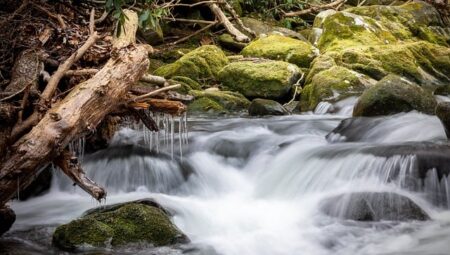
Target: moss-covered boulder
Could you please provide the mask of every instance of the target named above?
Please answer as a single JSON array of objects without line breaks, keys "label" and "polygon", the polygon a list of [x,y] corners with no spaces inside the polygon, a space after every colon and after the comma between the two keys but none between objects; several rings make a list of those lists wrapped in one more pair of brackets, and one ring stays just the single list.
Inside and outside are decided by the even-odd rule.
[{"label": "moss-covered boulder", "polygon": [[216,46],[210,45],[202,46],[186,54],[173,63],[161,67],[155,70],[155,75],[162,76],[169,78],[176,76],[181,76],[188,77],[196,81],[202,80],[215,79],[220,70],[226,65],[228,64],[228,60],[223,51]]},{"label": "moss-covered boulder", "polygon": [[281,99],[289,94],[293,84],[295,84],[300,77],[301,71],[297,66],[286,62],[278,61],[270,61],[258,62],[243,61],[228,64],[220,73],[219,78],[223,85],[233,91],[241,92],[244,96],[250,98]]},{"label": "moss-covered boulder", "polygon": [[122,204],[108,208],[108,210],[97,210],[67,224],[59,226],[55,231],[53,237],[53,244],[59,248],[66,250],[75,250],[79,248],[92,247],[100,247],[119,246],[131,243],[146,242],[158,246],[172,245],[178,243],[183,243],[188,241],[187,237],[170,221],[168,216],[165,211],[151,203],[139,201]]},{"label": "moss-covered boulder", "polygon": [[366,76],[341,66],[335,66],[321,71],[317,70],[318,74],[313,75],[310,81],[303,89],[301,93],[301,98],[299,106],[302,111],[314,110],[319,103],[323,101],[333,102],[352,96],[359,95],[368,87],[375,82]]},{"label": "moss-covered boulder", "polygon": [[313,59],[319,54],[318,50],[309,43],[299,40],[279,35],[271,35],[266,37],[262,37],[252,42],[240,52],[245,56],[258,57],[276,60],[279,60],[295,64],[300,67],[308,68]]},{"label": "moss-covered boulder", "polygon": [[170,79],[170,80],[175,83],[177,83],[181,85],[181,88],[177,89],[177,92],[183,94],[187,94],[189,91],[194,90],[201,90],[202,86],[196,81],[188,77],[182,76],[175,76]]},{"label": "moss-covered boulder", "polygon": [[367,90],[362,94],[354,108],[353,115],[356,116],[370,116],[387,115],[415,110],[429,114],[434,114],[436,105],[436,101],[430,92],[423,89],[419,86],[401,77],[394,75],[389,75]]},{"label": "moss-covered boulder", "polygon": [[219,39],[219,43],[222,47],[231,51],[239,52],[243,49],[248,45],[247,43],[237,42],[230,34],[226,33],[220,35],[218,39]]},{"label": "moss-covered boulder", "polygon": [[245,98],[242,94],[236,92],[215,90],[213,89],[209,89],[204,91],[192,90],[188,93],[196,98],[194,101],[188,105],[188,112],[195,114],[223,114],[238,113],[246,110],[251,101]]},{"label": "moss-covered boulder", "polygon": [[272,100],[262,99],[253,99],[248,109],[249,115],[251,116],[255,116],[276,115],[285,115],[289,114],[288,110],[281,105],[281,104],[277,102]]}]

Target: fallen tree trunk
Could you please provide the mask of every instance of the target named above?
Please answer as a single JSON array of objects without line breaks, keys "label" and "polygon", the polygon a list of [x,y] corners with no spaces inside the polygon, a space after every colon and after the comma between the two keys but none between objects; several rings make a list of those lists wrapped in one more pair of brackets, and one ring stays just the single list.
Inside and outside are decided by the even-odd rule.
[{"label": "fallen tree trunk", "polygon": [[[23,189],[32,182],[33,178],[39,169],[48,164],[58,157],[72,140],[94,130],[99,123],[124,100],[130,87],[140,79],[147,69],[149,64],[147,47],[143,45],[133,46],[137,25],[124,26],[132,29],[126,30],[117,41],[112,57],[100,71],[90,79],[76,86],[65,98],[50,109],[32,130],[17,141],[12,148],[11,156],[0,168],[0,206],[4,204],[14,197],[17,191]],[[127,22],[137,22],[137,14],[127,13]]]},{"label": "fallen tree trunk", "polygon": [[236,41],[241,42],[249,42],[250,38],[237,29],[230,21],[218,5],[214,3],[209,3],[208,6],[217,18],[223,25],[230,34],[235,37]]}]

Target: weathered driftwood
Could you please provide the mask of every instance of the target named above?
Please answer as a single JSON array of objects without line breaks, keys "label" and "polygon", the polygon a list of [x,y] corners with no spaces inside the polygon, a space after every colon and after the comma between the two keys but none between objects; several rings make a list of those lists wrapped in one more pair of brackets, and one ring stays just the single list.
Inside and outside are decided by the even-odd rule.
[{"label": "weathered driftwood", "polygon": [[[14,144],[11,155],[5,163],[0,167],[0,205],[3,205],[15,195],[17,190],[23,189],[32,181],[35,174],[39,169],[56,159],[72,140],[88,132],[92,132],[99,123],[124,100],[130,87],[137,82],[147,69],[149,63],[146,46],[139,45],[133,45],[135,30],[122,31],[118,39],[119,43],[114,43],[119,48],[115,48],[112,57],[100,71],[90,79],[78,85],[61,101],[52,107],[32,130],[21,138]],[[90,189],[89,193],[93,194],[98,198],[102,197],[99,187],[91,182],[92,186],[84,185],[85,189]],[[127,11],[127,22],[137,22],[137,14]],[[138,27],[125,25],[125,27],[135,29]],[[83,176],[78,176],[78,180],[83,180]],[[83,182],[77,182],[81,187]],[[71,174],[77,173],[72,171]]]}]

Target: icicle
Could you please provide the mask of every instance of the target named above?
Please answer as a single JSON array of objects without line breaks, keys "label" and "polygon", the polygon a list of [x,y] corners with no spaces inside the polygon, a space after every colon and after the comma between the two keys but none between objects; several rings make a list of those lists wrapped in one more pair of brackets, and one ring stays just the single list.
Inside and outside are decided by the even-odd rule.
[{"label": "icicle", "polygon": [[171,153],[171,157],[173,161],[174,155],[174,118],[171,114],[170,119],[170,137]]},{"label": "icicle", "polygon": [[183,140],[182,142],[183,137],[182,130],[182,126],[183,116],[180,116],[178,120],[177,119],[178,123],[178,134],[179,132],[178,136],[179,146],[180,159],[182,160],[183,155],[182,146]]}]

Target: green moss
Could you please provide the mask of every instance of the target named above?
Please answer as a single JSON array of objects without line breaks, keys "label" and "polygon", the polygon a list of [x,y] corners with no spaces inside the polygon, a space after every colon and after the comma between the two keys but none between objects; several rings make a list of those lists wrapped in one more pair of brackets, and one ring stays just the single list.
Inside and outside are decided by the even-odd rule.
[{"label": "green moss", "polygon": [[386,115],[415,110],[430,114],[433,114],[436,106],[436,102],[432,95],[416,84],[410,82],[396,75],[388,75],[374,86],[366,90],[359,99],[354,109],[353,116],[371,116]]},{"label": "green moss", "polygon": [[109,245],[117,246],[129,243],[143,242],[147,242],[156,246],[160,246],[173,244],[185,238],[183,234],[172,224],[166,214],[160,208],[137,203],[129,203],[117,207],[111,210],[102,212],[95,212],[79,219],[58,227],[55,232],[53,238],[54,245],[67,250],[72,250],[80,247],[86,244],[95,247],[105,247]]},{"label": "green moss", "polygon": [[224,86],[233,91],[237,91],[249,98],[257,98],[279,99],[289,94],[292,86],[300,77],[300,69],[296,66],[286,62],[276,61],[268,61],[255,63],[245,61],[243,62],[235,62],[228,65],[220,72],[219,77],[220,80]]},{"label": "green moss", "polygon": [[266,58],[276,60],[280,60],[295,64],[300,67],[308,67],[313,59],[318,55],[318,51],[313,46],[306,42],[299,40],[279,35],[272,35],[265,37],[263,37],[251,43],[241,51],[244,56],[249,56]]},{"label": "green moss", "polygon": [[301,96],[300,107],[302,111],[314,110],[318,103],[322,101],[336,101],[349,96],[361,94],[365,87],[359,74],[346,68],[338,66],[334,66],[331,68],[320,72],[313,77],[310,84],[307,85],[303,90]]},{"label": "green moss", "polygon": [[188,93],[196,98],[188,107],[188,111],[192,113],[207,113],[222,114],[229,113],[238,112],[242,111],[246,109],[251,102],[242,95],[242,94],[234,92],[228,91],[204,91],[192,90]]},{"label": "green moss", "polygon": [[171,78],[171,80],[182,85],[182,87],[178,89],[177,90],[178,93],[186,94],[191,90],[197,90],[201,89],[201,85],[197,82],[188,77],[180,76],[175,76]]},{"label": "green moss", "polygon": [[196,81],[202,80],[215,79],[218,73],[228,62],[228,60],[224,53],[218,47],[210,45],[200,47],[195,50],[188,53],[175,62],[161,67],[155,71],[155,75],[163,76],[167,78],[170,78],[174,76],[183,76],[188,77]]}]

